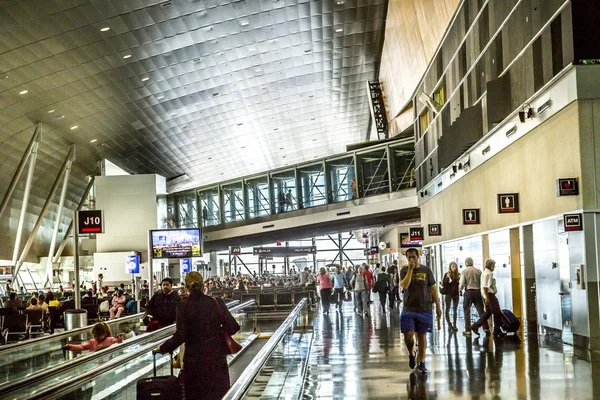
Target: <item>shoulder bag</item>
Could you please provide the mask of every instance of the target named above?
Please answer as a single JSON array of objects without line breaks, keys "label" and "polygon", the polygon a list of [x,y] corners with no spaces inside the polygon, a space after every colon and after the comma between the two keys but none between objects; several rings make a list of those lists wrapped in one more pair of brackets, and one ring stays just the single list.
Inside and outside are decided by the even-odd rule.
[{"label": "shoulder bag", "polygon": [[[220,334],[223,340],[227,354],[234,354],[238,352],[242,349],[242,346],[237,342],[225,331],[221,324],[221,329]],[[216,303],[219,314],[221,321],[225,320],[224,319],[224,314],[222,309],[217,299],[213,297],[213,299]]]}]

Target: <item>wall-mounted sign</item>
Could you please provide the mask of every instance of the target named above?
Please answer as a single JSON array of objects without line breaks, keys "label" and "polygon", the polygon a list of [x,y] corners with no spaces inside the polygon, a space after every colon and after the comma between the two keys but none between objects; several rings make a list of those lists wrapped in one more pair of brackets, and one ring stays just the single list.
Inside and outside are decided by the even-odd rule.
[{"label": "wall-mounted sign", "polygon": [[480,209],[464,209],[462,210],[463,218],[463,224],[466,225],[471,225],[480,224]]},{"label": "wall-mounted sign", "polygon": [[441,224],[429,224],[428,226],[428,230],[429,236],[440,236],[442,235]]},{"label": "wall-mounted sign", "polygon": [[583,223],[582,214],[565,214],[563,218],[564,218],[564,225],[565,231],[582,231],[583,229]]},{"label": "wall-mounted sign", "polygon": [[190,272],[191,270],[191,259],[187,258],[182,258],[184,259],[180,259],[180,264],[181,272],[186,273]]},{"label": "wall-mounted sign", "polygon": [[103,226],[103,215],[102,210],[88,210],[84,211],[78,211],[78,227],[79,234],[104,233]]},{"label": "wall-mounted sign", "polygon": [[577,178],[563,178],[557,180],[557,196],[568,196],[579,195],[578,184]]},{"label": "wall-mounted sign", "polygon": [[280,246],[282,247],[253,247],[253,255],[266,256],[264,255],[275,256],[296,255],[317,254],[316,246],[289,247]]},{"label": "wall-mounted sign", "polygon": [[369,255],[374,255],[378,254],[379,250],[377,246],[371,246],[369,250]]},{"label": "wall-mounted sign", "polygon": [[135,274],[140,272],[139,267],[139,259],[138,255],[129,255],[126,262],[127,272],[131,274]]},{"label": "wall-mounted sign", "polygon": [[424,231],[422,227],[413,227],[409,228],[409,240],[412,241],[420,241],[424,240]]},{"label": "wall-mounted sign", "polygon": [[241,247],[239,246],[232,246],[231,249],[231,255],[240,255],[241,253]]},{"label": "wall-mounted sign", "polygon": [[497,194],[498,213],[502,214],[507,213],[519,213],[519,193],[510,193],[508,194]]}]

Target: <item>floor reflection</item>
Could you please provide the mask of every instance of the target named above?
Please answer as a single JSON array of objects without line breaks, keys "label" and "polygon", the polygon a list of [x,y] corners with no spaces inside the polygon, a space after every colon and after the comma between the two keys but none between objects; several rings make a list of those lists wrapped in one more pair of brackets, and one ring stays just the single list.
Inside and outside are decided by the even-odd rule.
[{"label": "floor reflection", "polygon": [[585,352],[576,355],[571,347],[529,338],[522,343],[518,336],[495,339],[488,337],[468,337],[449,331],[445,328],[429,336],[427,366],[430,372],[425,378],[415,374],[409,369],[407,352],[399,330],[399,311],[384,313],[379,312],[379,304],[371,305],[371,317],[364,318],[353,313],[351,304],[346,303],[342,313],[333,309],[328,315],[318,314],[313,323],[315,334],[303,394],[303,399],[540,399],[600,399],[600,354]]}]

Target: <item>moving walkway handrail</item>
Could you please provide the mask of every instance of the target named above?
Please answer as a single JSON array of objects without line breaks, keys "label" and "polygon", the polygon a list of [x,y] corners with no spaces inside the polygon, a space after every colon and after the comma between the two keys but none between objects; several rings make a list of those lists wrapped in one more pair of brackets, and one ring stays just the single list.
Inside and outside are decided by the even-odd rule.
[{"label": "moving walkway handrail", "polygon": [[307,301],[304,297],[296,306],[259,352],[257,354],[223,398],[223,400],[227,400],[240,399],[244,395],[275,349],[286,333],[291,327],[305,305]]},{"label": "moving walkway handrail", "polygon": [[[87,326],[53,334],[48,336],[41,336],[37,338],[27,340],[8,345],[0,346],[0,357],[4,353],[10,351],[31,345],[38,344],[48,341],[48,342],[65,338],[87,332],[91,329],[93,324]],[[106,323],[110,326],[114,324],[120,324],[124,323],[141,319],[144,315],[144,313],[138,313],[133,315],[127,316],[109,321]]]},{"label": "moving walkway handrail", "polygon": [[[31,385],[53,376],[74,368],[85,363],[90,362],[130,346],[144,342],[162,340],[163,336],[167,336],[175,332],[176,324],[171,325],[150,333],[137,336],[122,343],[111,346],[105,349],[90,353],[84,356],[69,360],[64,363],[36,372],[23,378],[8,382],[0,385],[0,399],[4,393],[11,392],[23,387]],[[231,308],[240,309],[255,304],[255,300],[250,300]],[[106,364],[113,364],[112,361]],[[114,358],[115,360],[122,356]]]}]

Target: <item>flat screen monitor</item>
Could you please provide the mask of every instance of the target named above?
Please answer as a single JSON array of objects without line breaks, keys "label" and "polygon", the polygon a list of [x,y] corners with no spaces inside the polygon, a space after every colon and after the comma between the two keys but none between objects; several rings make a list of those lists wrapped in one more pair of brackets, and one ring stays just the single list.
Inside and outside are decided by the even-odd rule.
[{"label": "flat screen monitor", "polygon": [[200,230],[196,228],[188,229],[153,230],[151,230],[151,244],[154,259],[179,258],[201,257]]},{"label": "flat screen monitor", "polygon": [[419,247],[423,246],[421,241],[411,241],[409,238],[409,234],[407,233],[401,233],[400,236],[400,240],[401,244],[400,247],[403,248]]}]

